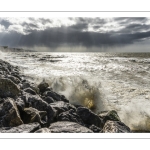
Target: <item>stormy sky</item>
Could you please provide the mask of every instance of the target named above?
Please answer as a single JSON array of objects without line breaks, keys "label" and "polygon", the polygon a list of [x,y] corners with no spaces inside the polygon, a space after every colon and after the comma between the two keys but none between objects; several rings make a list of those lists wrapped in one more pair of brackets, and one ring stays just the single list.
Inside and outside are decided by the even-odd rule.
[{"label": "stormy sky", "polygon": [[58,51],[63,52],[61,51],[72,52],[101,52],[101,51],[105,52],[109,51],[130,52],[150,52],[150,18],[140,17],[120,17],[106,18],[96,17],[90,18],[86,17],[64,18],[59,18],[0,18],[0,46],[18,47],[17,48],[31,49],[39,51]]}]

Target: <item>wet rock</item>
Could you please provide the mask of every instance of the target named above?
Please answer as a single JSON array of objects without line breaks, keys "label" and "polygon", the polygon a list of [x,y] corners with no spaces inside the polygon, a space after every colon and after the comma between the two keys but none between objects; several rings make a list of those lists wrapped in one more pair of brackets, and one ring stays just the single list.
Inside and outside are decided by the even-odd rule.
[{"label": "wet rock", "polygon": [[33,95],[36,95],[36,93],[33,89],[29,88],[25,88],[27,89],[24,89],[24,91]]},{"label": "wet rock", "polygon": [[103,128],[100,128],[94,125],[89,126],[87,127],[95,133],[100,133],[102,129]]},{"label": "wet rock", "polygon": [[53,101],[63,101],[68,103],[70,101],[68,100],[62,95],[60,95],[52,91],[47,91],[43,93],[43,96],[47,97],[51,97],[55,100]]},{"label": "wet rock", "polygon": [[19,97],[18,97],[15,102],[20,113],[21,112],[24,110],[25,106],[25,104],[23,100]]},{"label": "wet rock", "polygon": [[53,103],[55,102],[53,98],[48,96],[49,97],[45,97],[43,100],[47,102],[48,104]]},{"label": "wet rock", "polygon": [[37,109],[30,107],[29,108],[25,108],[22,115],[22,119],[25,124],[36,122],[40,123],[42,125],[46,124],[46,121],[44,117],[48,114],[47,113],[46,111],[38,111]]},{"label": "wet rock", "polygon": [[4,127],[12,127],[17,126],[23,124],[23,121],[21,119],[20,114],[18,110],[17,106],[15,102],[12,98],[8,98],[4,100],[4,103],[0,104],[0,114],[1,126]]},{"label": "wet rock", "polygon": [[45,91],[49,86],[49,84],[44,81],[42,81],[38,86],[38,87],[40,91],[40,93],[44,93]]},{"label": "wet rock", "polygon": [[80,115],[77,115],[75,111],[72,109],[71,110],[64,112],[62,112],[62,113],[58,115],[57,120],[58,121],[66,121],[75,122],[82,125],[84,124],[82,120],[79,116]]},{"label": "wet rock", "polygon": [[42,128],[38,130],[33,133],[51,133],[51,130],[48,128]]},{"label": "wet rock", "polygon": [[76,111],[76,108],[72,105],[68,103],[61,101],[57,101],[59,102],[56,102],[49,104],[52,108],[56,110],[56,115],[59,115],[61,113],[69,110],[72,109],[75,111]]},{"label": "wet rock", "polygon": [[13,98],[19,95],[20,91],[20,90],[16,84],[12,81],[9,79],[4,78],[0,78],[0,96],[1,98],[12,97]]},{"label": "wet rock", "polygon": [[21,81],[17,78],[13,76],[9,75],[8,74],[6,78],[10,79],[11,80],[16,84],[19,84],[20,82]]},{"label": "wet rock", "polygon": [[59,121],[61,122],[52,123],[49,128],[50,129],[52,133],[92,133],[94,132],[89,129],[74,122],[63,121]]},{"label": "wet rock", "polygon": [[108,120],[117,121],[121,121],[120,118],[115,110],[110,110],[112,111],[105,111],[100,113],[99,116],[103,119],[104,123]]},{"label": "wet rock", "polygon": [[108,120],[105,124],[103,128],[102,133],[130,133],[131,132],[130,128],[123,123],[119,121],[112,121]]},{"label": "wet rock", "polygon": [[15,77],[19,80],[21,80],[21,77],[20,77],[18,72],[12,72],[11,75]]},{"label": "wet rock", "polygon": [[41,99],[39,95],[32,95],[28,93],[24,92],[22,98],[24,100],[26,107],[32,107],[40,111],[45,111],[47,112],[48,122],[49,123],[53,121],[55,114],[55,112],[51,106],[47,103]]},{"label": "wet rock", "polygon": [[102,127],[102,122],[99,116],[97,115],[87,108],[83,107],[78,107],[77,109],[77,113],[83,121],[85,124],[94,125],[98,127]]},{"label": "wet rock", "polygon": [[0,128],[0,133],[32,133],[41,128],[40,124],[38,123],[32,123],[28,124],[23,124],[19,126],[11,128]]},{"label": "wet rock", "polygon": [[38,94],[39,93],[39,89],[38,86],[37,88],[35,84],[31,83],[30,83],[26,81],[27,82],[23,82],[21,88],[21,89],[25,89],[30,88]]}]

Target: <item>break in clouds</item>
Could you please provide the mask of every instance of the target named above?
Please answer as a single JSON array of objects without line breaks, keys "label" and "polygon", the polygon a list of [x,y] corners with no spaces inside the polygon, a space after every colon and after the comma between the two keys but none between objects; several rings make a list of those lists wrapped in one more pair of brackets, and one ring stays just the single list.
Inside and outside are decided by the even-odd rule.
[{"label": "break in clouds", "polygon": [[55,51],[88,52],[108,51],[131,52],[150,52],[149,46],[150,40],[150,18],[139,17],[133,18],[134,17],[101,18],[97,17],[93,18],[87,18],[77,17],[75,18],[0,18],[0,45],[3,46],[31,49],[39,51]]}]

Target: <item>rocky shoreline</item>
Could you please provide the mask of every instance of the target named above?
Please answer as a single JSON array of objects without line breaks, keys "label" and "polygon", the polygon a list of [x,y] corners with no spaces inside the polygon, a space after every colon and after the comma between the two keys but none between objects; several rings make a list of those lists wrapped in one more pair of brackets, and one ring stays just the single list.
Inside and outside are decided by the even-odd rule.
[{"label": "rocky shoreline", "polygon": [[120,119],[116,111],[112,110],[107,111],[96,114],[89,109],[83,106],[79,105],[74,105],[70,103],[64,96],[54,92],[52,88],[44,81],[37,85],[28,81],[24,76],[20,74],[19,68],[11,65],[7,62],[0,60],[0,133],[129,133],[131,132],[130,128],[123,123]]}]

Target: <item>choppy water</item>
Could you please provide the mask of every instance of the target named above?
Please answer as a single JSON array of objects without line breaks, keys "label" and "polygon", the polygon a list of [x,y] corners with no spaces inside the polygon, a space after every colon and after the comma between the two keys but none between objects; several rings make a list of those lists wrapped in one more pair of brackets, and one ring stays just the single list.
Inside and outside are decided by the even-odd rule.
[{"label": "choppy water", "polygon": [[14,65],[20,66],[23,74],[28,75],[28,79],[38,84],[40,82],[44,79],[51,85],[56,92],[63,94],[73,103],[82,104],[92,109],[97,113],[104,110],[116,109],[122,121],[129,126],[132,130],[146,130],[150,131],[150,53],[129,54],[109,53],[47,53],[49,52],[41,53],[37,52],[29,53],[23,53],[8,52],[0,56],[7,61]]}]

